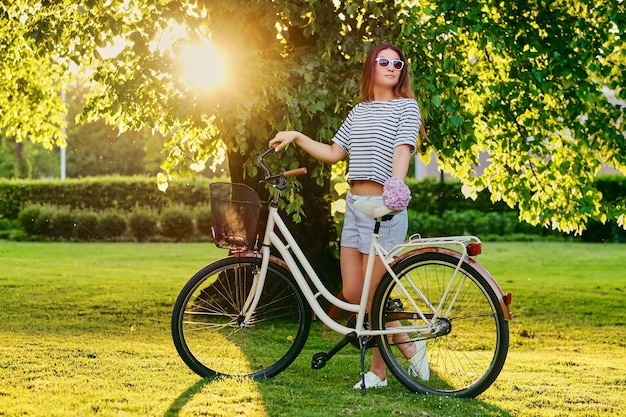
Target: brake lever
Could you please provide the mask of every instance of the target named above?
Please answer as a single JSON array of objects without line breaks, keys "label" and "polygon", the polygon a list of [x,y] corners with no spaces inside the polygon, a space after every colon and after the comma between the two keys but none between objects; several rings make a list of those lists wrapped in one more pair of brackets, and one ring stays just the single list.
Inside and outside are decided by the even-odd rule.
[{"label": "brake lever", "polygon": [[301,191],[301,188],[295,184],[289,185],[283,172],[269,176],[266,176],[262,182],[272,184],[272,186],[282,191],[283,190],[290,187],[299,192]]}]

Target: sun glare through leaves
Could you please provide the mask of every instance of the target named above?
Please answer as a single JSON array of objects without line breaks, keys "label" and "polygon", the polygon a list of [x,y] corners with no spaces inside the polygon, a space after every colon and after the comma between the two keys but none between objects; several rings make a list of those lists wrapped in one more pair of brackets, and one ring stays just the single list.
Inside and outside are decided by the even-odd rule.
[{"label": "sun glare through leaves", "polygon": [[226,76],[226,71],[225,62],[223,57],[214,45],[209,42],[186,45],[182,50],[180,56],[180,64],[182,67],[181,80],[191,88],[195,88],[208,89],[224,83]]}]

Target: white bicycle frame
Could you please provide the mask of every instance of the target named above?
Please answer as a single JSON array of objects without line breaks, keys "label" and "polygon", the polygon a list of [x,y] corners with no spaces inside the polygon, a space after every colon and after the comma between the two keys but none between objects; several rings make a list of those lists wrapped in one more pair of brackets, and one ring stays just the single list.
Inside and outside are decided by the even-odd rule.
[{"label": "white bicycle frame", "polygon": [[[435,332],[437,319],[446,316],[453,305],[461,289],[460,284],[453,295],[447,312],[440,314],[442,308],[449,295],[457,273],[464,260],[468,258],[466,244],[471,243],[480,243],[479,239],[473,236],[456,236],[436,238],[422,238],[416,235],[386,251],[378,242],[379,234],[373,233],[369,254],[376,254],[396,283],[398,288],[411,302],[411,306],[418,315],[413,319],[414,326],[391,327],[387,329],[372,330],[366,329],[364,325],[375,256],[369,256],[365,274],[360,304],[352,304],[339,299],[329,291],[321,281],[279,214],[278,207],[270,204],[268,219],[261,251],[262,257],[260,272],[255,276],[252,288],[244,305],[245,318],[240,327],[244,327],[250,322],[261,296],[265,281],[270,260],[270,247],[274,246],[281,255],[316,316],[329,328],[343,335],[356,331],[357,337],[400,334],[412,331],[427,335]],[[434,307],[413,281],[410,282],[411,288],[417,292],[432,314],[433,318],[428,318],[408,293],[405,287],[393,271],[391,266],[395,257],[408,250],[430,246],[449,246],[451,245],[460,246],[462,255],[438,306]],[[357,313],[355,328],[347,327],[334,320],[326,313],[317,300],[320,295],[332,304],[349,312]],[[317,292],[314,293],[295,260],[301,265]],[[279,230],[285,241],[275,232],[275,227]],[[426,324],[417,325],[417,321]]]}]

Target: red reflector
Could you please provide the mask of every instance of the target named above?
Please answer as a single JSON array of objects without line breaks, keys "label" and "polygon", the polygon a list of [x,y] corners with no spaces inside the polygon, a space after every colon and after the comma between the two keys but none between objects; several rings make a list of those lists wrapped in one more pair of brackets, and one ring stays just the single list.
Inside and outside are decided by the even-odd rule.
[{"label": "red reflector", "polygon": [[506,305],[511,305],[512,301],[512,293],[507,293],[504,297],[504,301]]},{"label": "red reflector", "polygon": [[482,253],[482,243],[472,243],[467,245],[467,250],[469,255],[472,256],[476,256]]}]

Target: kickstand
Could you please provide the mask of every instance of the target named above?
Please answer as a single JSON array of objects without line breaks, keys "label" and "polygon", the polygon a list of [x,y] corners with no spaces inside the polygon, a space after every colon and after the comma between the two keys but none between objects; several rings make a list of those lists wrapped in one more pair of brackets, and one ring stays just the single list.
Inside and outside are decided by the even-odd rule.
[{"label": "kickstand", "polygon": [[361,376],[362,380],[361,385],[361,392],[362,396],[366,396],[365,365],[365,353],[370,338],[366,336],[361,338],[360,339],[360,358]]}]

